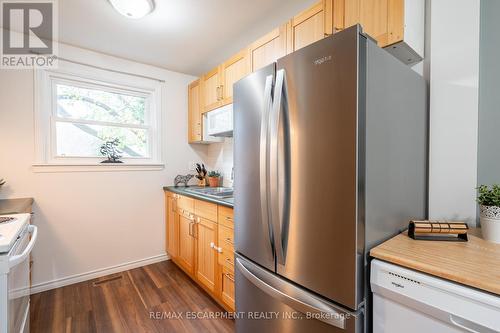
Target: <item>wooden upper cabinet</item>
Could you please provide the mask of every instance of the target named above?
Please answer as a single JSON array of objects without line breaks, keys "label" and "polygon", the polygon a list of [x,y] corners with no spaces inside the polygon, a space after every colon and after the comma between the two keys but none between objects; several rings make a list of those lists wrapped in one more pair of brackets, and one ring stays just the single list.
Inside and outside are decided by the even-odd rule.
[{"label": "wooden upper cabinet", "polygon": [[217,253],[214,247],[217,241],[217,223],[203,218],[198,217],[196,226],[197,230],[196,232],[197,244],[197,254],[196,277],[206,288],[212,292],[216,292],[217,264]]},{"label": "wooden upper cabinet", "polygon": [[232,103],[233,85],[234,83],[244,76],[249,73],[249,68],[247,56],[247,49],[239,52],[221,65],[207,73],[202,77],[203,103],[202,112],[207,112],[220,107],[224,105]]},{"label": "wooden upper cabinet", "polygon": [[[337,22],[344,21],[342,27],[343,29],[359,23],[363,27],[363,31],[377,41],[379,46],[384,47],[402,40],[404,32],[404,0],[334,0],[334,13],[336,4],[338,8],[343,8],[343,18],[339,12]],[[336,27],[336,19],[337,15],[334,14],[334,24]]]},{"label": "wooden upper cabinet", "polygon": [[333,18],[332,14],[333,8],[333,4],[332,0],[322,0],[306,10],[300,13],[290,20],[288,25],[289,31],[287,35],[288,39],[287,48],[287,53],[290,53],[315,42],[331,34],[333,27]]},{"label": "wooden upper cabinet", "polygon": [[335,33],[345,29],[346,25],[345,24],[345,0],[331,0],[332,12],[332,32]]},{"label": "wooden upper cabinet", "polygon": [[202,112],[206,112],[216,108],[220,106],[222,98],[221,91],[221,83],[219,66],[209,72],[205,74],[202,78],[202,90],[203,92],[202,97],[203,103]]},{"label": "wooden upper cabinet", "polygon": [[253,72],[272,63],[282,56],[286,55],[286,44],[287,24],[275,29],[255,42],[250,45],[248,53],[250,64],[250,71]]},{"label": "wooden upper cabinet", "polygon": [[379,45],[384,46],[388,44],[388,0],[359,0],[359,20],[363,27],[365,33],[376,39]]},{"label": "wooden upper cabinet", "polygon": [[241,51],[222,64],[221,69],[221,73],[222,85],[221,83],[222,105],[229,104],[233,102],[233,84],[249,73],[249,67],[247,54],[249,53],[247,49]]},{"label": "wooden upper cabinet", "polygon": [[203,138],[202,135],[202,122],[201,93],[201,89],[200,80],[193,81],[188,87],[188,142],[191,143],[201,142]]},{"label": "wooden upper cabinet", "polygon": [[[388,39],[387,43],[390,45],[401,41],[404,39],[405,29],[405,0],[388,0]],[[421,4],[421,11],[424,17],[425,15],[425,4]],[[422,16],[422,30],[424,30],[423,24],[425,22]],[[413,27],[413,24],[408,24]],[[417,24],[414,26],[418,26],[418,22]],[[422,38],[422,44],[423,42],[423,36]],[[423,55],[423,51],[421,55]]]}]

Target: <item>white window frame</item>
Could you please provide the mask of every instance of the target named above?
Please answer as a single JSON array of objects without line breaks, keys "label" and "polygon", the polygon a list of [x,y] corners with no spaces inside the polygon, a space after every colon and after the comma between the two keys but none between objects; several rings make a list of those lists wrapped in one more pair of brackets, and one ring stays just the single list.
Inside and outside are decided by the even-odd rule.
[{"label": "white window frame", "polygon": [[[154,170],[163,169],[164,165],[162,153],[163,147],[162,105],[164,92],[163,83],[157,80],[129,75],[78,64],[60,61],[58,69],[38,69],[34,71],[35,93],[35,157],[34,170],[40,172],[71,171],[147,170]],[[57,115],[57,94],[56,87],[58,83],[67,84],[85,88],[101,88],[106,91],[126,93],[131,95],[146,97],[147,101],[145,125],[123,125],[128,128],[133,127],[148,129],[149,156],[145,158],[137,157],[125,157],[121,159],[124,163],[116,164],[100,164],[106,158],[89,157],[57,156],[56,122],[61,120]],[[82,123],[91,124],[117,126],[116,123],[82,120]],[[77,118],[69,122],[72,123],[80,122]]]}]

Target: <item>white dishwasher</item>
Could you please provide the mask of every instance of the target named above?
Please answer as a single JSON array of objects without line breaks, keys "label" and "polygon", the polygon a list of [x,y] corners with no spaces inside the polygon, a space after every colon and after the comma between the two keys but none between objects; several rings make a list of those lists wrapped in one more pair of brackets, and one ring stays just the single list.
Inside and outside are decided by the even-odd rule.
[{"label": "white dishwasher", "polygon": [[370,281],[373,294],[373,333],[441,333],[474,332],[483,333],[500,332],[500,297],[455,283],[378,260],[373,260],[371,264],[371,276]]}]

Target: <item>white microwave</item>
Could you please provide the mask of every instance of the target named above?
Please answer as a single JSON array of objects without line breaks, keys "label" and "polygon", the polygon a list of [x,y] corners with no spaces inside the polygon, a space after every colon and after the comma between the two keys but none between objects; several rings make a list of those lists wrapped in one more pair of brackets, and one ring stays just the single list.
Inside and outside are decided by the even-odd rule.
[{"label": "white microwave", "polygon": [[206,112],[204,120],[204,125],[208,136],[219,137],[233,137],[233,104],[229,104],[212,111]]}]

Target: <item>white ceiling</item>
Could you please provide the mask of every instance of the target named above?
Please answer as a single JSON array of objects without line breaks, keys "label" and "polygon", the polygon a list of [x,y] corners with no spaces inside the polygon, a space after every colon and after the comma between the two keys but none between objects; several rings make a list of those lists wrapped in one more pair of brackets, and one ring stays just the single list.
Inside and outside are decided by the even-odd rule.
[{"label": "white ceiling", "polygon": [[139,20],[128,19],[115,11],[107,0],[59,0],[59,38],[61,42],[108,54],[189,74],[199,75],[220,63],[237,51],[307,7],[316,0],[156,0],[155,12]]}]

